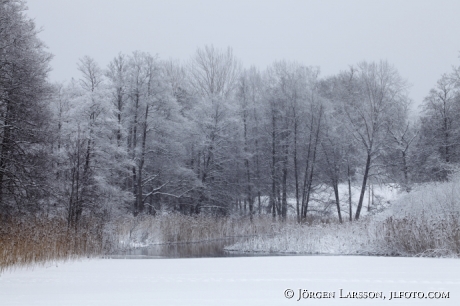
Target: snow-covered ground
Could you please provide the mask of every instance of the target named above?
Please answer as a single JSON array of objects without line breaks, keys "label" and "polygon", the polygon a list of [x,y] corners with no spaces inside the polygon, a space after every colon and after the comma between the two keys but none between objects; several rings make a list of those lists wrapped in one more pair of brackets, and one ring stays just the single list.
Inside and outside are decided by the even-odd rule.
[{"label": "snow-covered ground", "polygon": [[[361,212],[361,216],[365,216],[369,214],[369,212],[374,213],[381,211],[390,206],[390,204],[400,197],[403,193],[397,186],[397,184],[373,184],[372,187],[371,197],[369,197],[369,188],[367,187],[365,191],[365,195],[363,199],[363,206]],[[309,205],[310,210],[318,212],[329,212],[329,216],[337,216],[337,211],[335,201],[335,196],[331,187],[323,186],[312,195]],[[349,207],[349,194],[348,185],[343,183],[339,185],[339,195],[341,206],[342,215],[344,219],[348,219]],[[361,189],[361,185],[355,184],[351,186],[352,202],[352,216],[356,213],[357,204],[359,200]],[[288,205],[288,214],[294,216],[296,213],[296,202],[295,198],[291,197],[287,199]],[[262,201],[263,205],[267,206],[269,202],[269,197],[262,197]]]},{"label": "snow-covered ground", "polygon": [[[53,264],[32,269],[18,269],[1,273],[0,279],[0,306],[19,305],[32,306],[99,305],[115,306],[120,305],[184,305],[188,306],[221,305],[312,305],[418,305],[460,305],[460,261],[456,259],[367,257],[342,256],[294,256],[290,257],[249,257],[227,258],[171,259],[99,259]],[[449,299],[409,298],[394,298],[390,300],[393,291],[415,291],[426,295],[434,291],[449,292]],[[368,291],[381,293],[387,298],[366,299],[340,298],[341,288],[343,297],[353,291]],[[325,299],[299,299],[299,290],[308,290],[304,297],[315,291],[335,292],[335,298]],[[290,300],[285,297],[286,289],[292,289],[294,295]]]}]

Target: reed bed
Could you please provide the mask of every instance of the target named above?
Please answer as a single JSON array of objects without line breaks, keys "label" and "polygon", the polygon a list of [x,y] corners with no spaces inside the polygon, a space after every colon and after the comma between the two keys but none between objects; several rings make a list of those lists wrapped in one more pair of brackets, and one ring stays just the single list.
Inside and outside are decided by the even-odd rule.
[{"label": "reed bed", "polygon": [[186,243],[219,239],[231,237],[262,235],[272,235],[278,233],[282,226],[279,222],[273,222],[270,216],[255,217],[252,223],[248,218],[228,218],[204,216],[186,216],[179,214],[169,214],[160,216],[141,215],[136,217],[124,216],[103,224],[98,219],[87,217],[82,220],[77,230],[73,227],[69,227],[64,217],[33,216],[18,218],[11,218],[0,223],[0,271],[11,267],[30,266],[58,260],[69,260],[84,257],[94,257],[114,253],[123,249],[162,243]]},{"label": "reed bed", "polygon": [[227,247],[227,250],[251,252],[278,253],[329,254],[341,255],[346,254],[430,257],[460,257],[460,187],[460,175],[455,175],[449,182],[437,183],[430,183],[416,188],[410,193],[400,196],[387,211],[376,215],[363,218],[357,222],[349,222],[342,224],[290,224],[280,230],[277,235],[269,238],[254,237]]},{"label": "reed bed", "polygon": [[105,253],[111,246],[111,242],[104,236],[104,228],[101,224],[90,218],[85,218],[78,229],[69,228],[65,219],[60,217],[54,217],[35,216],[31,217],[13,218],[0,222],[0,272],[6,268],[42,264],[50,261],[74,259],[80,257],[90,257],[99,255]]},{"label": "reed bed", "polygon": [[400,254],[411,256],[458,256],[460,253],[460,238],[459,217],[455,216],[448,218],[443,218],[441,222],[434,221],[428,216],[422,215],[417,218],[389,218],[384,222],[385,234],[384,240],[389,249],[391,249]]},{"label": "reed bed", "polygon": [[389,251],[382,243],[384,234],[380,229],[381,225],[373,220],[366,219],[359,222],[347,223],[341,224],[332,222],[328,223],[298,224],[289,224],[282,228],[278,234],[268,238],[256,236],[234,244],[225,248],[229,251],[235,251],[269,253],[317,254],[324,254],[361,255],[365,254],[370,255],[385,254]]},{"label": "reed bed", "polygon": [[283,223],[274,221],[271,216],[255,216],[252,222],[247,218],[220,217],[200,216],[187,216],[179,214],[168,214],[166,215],[154,217],[150,216],[142,216],[134,217],[126,216],[117,220],[113,229],[118,241],[117,249],[121,249],[152,244],[200,242],[231,237],[265,236],[279,233],[281,229],[288,223],[295,223],[294,219],[289,219]]},{"label": "reed bed", "polygon": [[386,218],[383,224],[385,235],[385,243],[390,248],[404,255],[417,256],[453,256],[457,257],[460,253],[460,188],[460,176],[456,175],[448,182],[428,184],[420,187],[403,197],[394,205],[392,216]]}]

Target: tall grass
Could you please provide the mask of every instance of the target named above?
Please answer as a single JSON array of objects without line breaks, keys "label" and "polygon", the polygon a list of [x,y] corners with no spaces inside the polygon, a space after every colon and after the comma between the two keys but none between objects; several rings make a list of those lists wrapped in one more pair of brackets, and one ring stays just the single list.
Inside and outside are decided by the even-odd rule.
[{"label": "tall grass", "polygon": [[6,268],[39,264],[57,260],[68,260],[83,257],[90,257],[113,253],[118,250],[151,244],[168,243],[182,243],[204,241],[230,237],[260,235],[271,235],[280,231],[281,224],[272,221],[271,217],[267,216],[256,218],[251,222],[246,218],[219,218],[203,216],[186,216],[178,214],[172,214],[155,217],[151,216],[124,216],[104,224],[94,218],[84,218],[81,222],[78,230],[68,227],[66,220],[62,217],[33,216],[7,220],[0,223],[0,272]]},{"label": "tall grass", "polygon": [[272,237],[267,238],[261,237],[252,237],[225,248],[228,250],[233,251],[272,253],[318,254],[345,254],[349,255],[354,254],[383,254],[388,251],[383,245],[379,243],[382,239],[383,235],[377,224],[372,219],[366,219],[359,222],[347,223],[342,224],[334,223],[289,224],[282,228],[278,234]]},{"label": "tall grass", "polygon": [[0,222],[0,272],[6,268],[17,266],[24,266],[44,263],[48,261],[59,260],[66,260],[84,256],[94,256],[99,255],[111,248],[111,242],[107,240],[104,234],[103,226],[96,222],[90,218],[86,218],[82,221],[78,231],[68,228],[66,220],[60,217],[53,217],[35,216],[33,217],[12,218],[6,221]]},{"label": "tall grass", "polygon": [[435,257],[442,256],[459,257],[460,250],[460,176],[455,176],[449,182],[439,183],[432,183],[420,186],[410,193],[400,197],[396,200],[391,209],[383,213],[364,218],[357,222],[338,224],[303,225],[291,224],[281,229],[279,234],[270,238],[254,237],[227,247],[227,250],[252,252],[281,253],[332,254],[352,254],[375,255],[404,256],[426,256]]},{"label": "tall grass", "polygon": [[385,244],[390,248],[403,255],[418,256],[459,256],[460,250],[460,177],[457,175],[448,182],[427,184],[418,188],[413,192],[403,197],[397,202],[393,208],[393,214],[383,222],[385,237]]},{"label": "tall grass", "polygon": [[115,223],[114,232],[117,237],[118,244],[117,248],[121,249],[136,246],[144,246],[150,244],[173,243],[183,243],[198,242],[233,237],[264,235],[272,235],[279,232],[283,225],[278,222],[274,222],[270,216],[265,216],[255,217],[252,222],[247,218],[234,218],[230,217],[224,218],[220,217],[218,218],[206,216],[187,216],[179,214],[170,214],[156,217],[144,216],[135,218],[126,216],[117,220]]}]

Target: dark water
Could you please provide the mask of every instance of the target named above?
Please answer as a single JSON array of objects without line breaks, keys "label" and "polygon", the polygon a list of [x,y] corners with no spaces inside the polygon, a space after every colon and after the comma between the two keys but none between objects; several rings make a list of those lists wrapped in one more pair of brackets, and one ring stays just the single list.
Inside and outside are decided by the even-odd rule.
[{"label": "dark water", "polygon": [[217,257],[238,257],[257,256],[261,256],[264,254],[252,253],[241,253],[224,251],[224,247],[234,244],[241,239],[232,238],[226,239],[202,242],[153,245],[146,247],[133,249],[121,252],[118,254],[108,256],[108,258],[142,259],[143,258],[147,259],[164,258],[194,258]]}]

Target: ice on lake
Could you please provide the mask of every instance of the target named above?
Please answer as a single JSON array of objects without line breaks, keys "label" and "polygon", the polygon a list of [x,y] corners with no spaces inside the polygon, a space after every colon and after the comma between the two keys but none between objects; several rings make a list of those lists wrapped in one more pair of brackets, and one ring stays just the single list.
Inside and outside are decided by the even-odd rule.
[{"label": "ice on lake", "polygon": [[[46,265],[32,269],[17,269],[1,273],[0,279],[0,305],[41,305],[45,306],[84,305],[134,305],[138,306],[149,305],[236,305],[240,306],[245,305],[367,305],[371,304],[392,305],[460,305],[460,261],[456,259],[371,257],[359,256],[268,256],[266,257],[240,257],[214,258],[129,260],[117,259],[96,259]],[[449,299],[409,298],[389,299],[393,291],[413,291],[426,293],[436,291],[449,292]],[[340,290],[344,293],[355,291],[382,292],[386,299],[363,299],[339,298]],[[298,299],[300,290],[335,292],[336,296],[332,299]],[[285,298],[286,289],[293,289],[294,296],[290,299]]]}]

